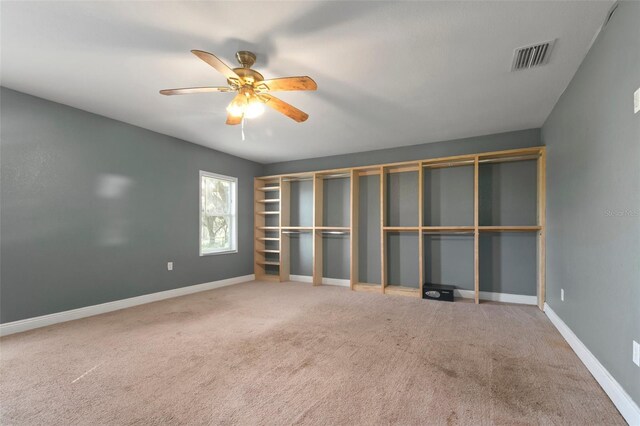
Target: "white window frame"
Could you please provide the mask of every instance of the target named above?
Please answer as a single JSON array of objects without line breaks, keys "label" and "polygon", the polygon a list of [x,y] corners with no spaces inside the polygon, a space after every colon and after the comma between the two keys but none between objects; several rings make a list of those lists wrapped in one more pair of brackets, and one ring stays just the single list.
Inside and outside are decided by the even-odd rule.
[{"label": "white window frame", "polygon": [[[238,178],[209,172],[200,170],[198,184],[199,210],[198,233],[199,255],[202,256],[217,255],[237,253],[238,251]],[[203,176],[226,181],[231,182],[233,187],[232,192],[232,212],[231,217],[232,221],[231,232],[231,249],[222,249],[211,251],[207,251],[203,252],[202,247],[202,219],[203,209],[202,200],[202,190]]]}]

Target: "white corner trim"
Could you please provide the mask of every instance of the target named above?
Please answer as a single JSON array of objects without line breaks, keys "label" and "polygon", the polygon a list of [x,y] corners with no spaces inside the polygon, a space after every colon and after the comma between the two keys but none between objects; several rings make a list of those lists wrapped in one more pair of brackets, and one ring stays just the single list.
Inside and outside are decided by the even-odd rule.
[{"label": "white corner trim", "polygon": [[545,313],[576,354],[606,393],[629,425],[636,426],[640,425],[640,408],[606,369],[556,313],[545,302],[544,309]]},{"label": "white corner trim", "polygon": [[[537,296],[504,293],[486,292],[482,291],[478,293],[481,300],[485,300],[518,304],[537,305]],[[454,296],[465,298],[474,298],[475,294],[473,290],[454,289]]]},{"label": "white corner trim", "polygon": [[2,324],[0,324],[0,336],[4,336],[55,324],[101,314],[135,306],[209,290],[240,283],[251,281],[255,279],[255,275],[252,274],[200,284],[124,299],[51,314]]},{"label": "white corner trim", "polygon": [[[322,278],[322,284],[327,285],[341,286],[346,287],[350,287],[350,280],[348,279]],[[312,276],[296,275],[290,275],[290,280],[295,282],[308,283],[314,282]]]}]

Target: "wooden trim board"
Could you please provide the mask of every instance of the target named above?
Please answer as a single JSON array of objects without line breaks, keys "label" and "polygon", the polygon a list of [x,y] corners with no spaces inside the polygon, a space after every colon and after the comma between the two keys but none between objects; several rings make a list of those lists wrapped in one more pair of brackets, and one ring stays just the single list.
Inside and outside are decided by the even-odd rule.
[{"label": "wooden trim board", "polygon": [[474,159],[474,183],[473,181],[474,189],[474,281],[475,303],[478,304],[480,300],[480,292],[479,259],[479,158],[477,155]]}]

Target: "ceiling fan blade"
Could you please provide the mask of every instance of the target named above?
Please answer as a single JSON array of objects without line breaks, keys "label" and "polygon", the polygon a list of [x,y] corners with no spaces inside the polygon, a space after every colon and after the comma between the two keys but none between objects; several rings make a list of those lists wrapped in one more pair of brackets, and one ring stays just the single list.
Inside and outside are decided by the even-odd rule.
[{"label": "ceiling fan blade", "polygon": [[204,51],[198,50],[191,50],[191,52],[197,56],[202,60],[220,72],[228,79],[236,80],[240,80],[240,77],[229,67],[223,62],[214,55],[210,53]]},{"label": "ceiling fan blade", "polygon": [[242,117],[237,117],[227,113],[227,117],[226,124],[229,125],[237,125],[241,123],[242,119]]},{"label": "ceiling fan blade", "polygon": [[228,87],[193,87],[191,88],[186,88],[168,89],[160,90],[160,94],[169,96],[172,95],[179,95],[199,93],[222,92],[228,92],[234,90]]},{"label": "ceiling fan blade", "polygon": [[243,117],[242,116],[238,116],[232,115],[229,111],[230,108],[241,99],[244,97],[239,93],[234,97],[234,98],[227,108],[227,117],[226,124],[229,125],[236,125],[241,123]]},{"label": "ceiling fan blade", "polygon": [[304,112],[281,100],[277,98],[266,94],[262,94],[258,96],[266,102],[266,105],[285,115],[289,117],[297,122],[303,122],[307,120],[309,116]]},{"label": "ceiling fan blade", "polygon": [[297,76],[293,77],[287,77],[261,81],[258,86],[266,85],[269,91],[313,91],[317,89],[317,85],[314,80],[307,76]]}]

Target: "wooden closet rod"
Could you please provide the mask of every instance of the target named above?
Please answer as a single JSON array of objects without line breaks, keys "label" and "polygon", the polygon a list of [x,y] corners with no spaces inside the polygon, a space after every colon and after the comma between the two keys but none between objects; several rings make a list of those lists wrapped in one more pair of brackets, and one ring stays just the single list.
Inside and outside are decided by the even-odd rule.
[{"label": "wooden closet rod", "polygon": [[421,233],[426,234],[469,234],[473,235],[474,233],[474,231],[473,230],[465,231],[446,231],[442,230],[444,231],[424,231]]},{"label": "wooden closet rod", "polygon": [[479,163],[484,163],[503,162],[516,161],[533,160],[537,160],[539,157],[539,155],[523,155],[525,156],[503,157],[493,158],[481,159],[480,158]]},{"label": "wooden closet rod", "polygon": [[285,182],[290,182],[305,181],[309,181],[313,180],[313,177],[303,177],[299,178],[293,177],[295,178],[283,178],[282,180]]}]

